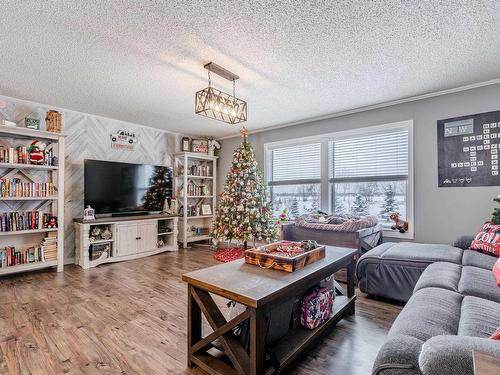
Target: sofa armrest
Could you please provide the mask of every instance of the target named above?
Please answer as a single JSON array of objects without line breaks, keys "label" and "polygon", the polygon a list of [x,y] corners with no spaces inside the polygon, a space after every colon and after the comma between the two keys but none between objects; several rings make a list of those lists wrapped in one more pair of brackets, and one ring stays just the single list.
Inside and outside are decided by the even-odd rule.
[{"label": "sofa armrest", "polygon": [[464,250],[469,249],[472,242],[474,240],[474,236],[471,236],[467,235],[465,236],[461,236],[456,239],[452,244],[453,246]]},{"label": "sofa armrest", "polygon": [[396,335],[389,338],[379,351],[371,373],[374,375],[399,375],[403,374],[408,375],[420,375],[418,360],[423,341],[413,337],[404,335]]},{"label": "sofa armrest", "polygon": [[500,358],[500,341],[484,338],[461,336],[442,335],[433,337],[424,343],[420,356],[419,361],[420,370],[423,375],[432,375],[453,374],[474,375],[473,354],[474,350],[488,354],[492,356]]}]

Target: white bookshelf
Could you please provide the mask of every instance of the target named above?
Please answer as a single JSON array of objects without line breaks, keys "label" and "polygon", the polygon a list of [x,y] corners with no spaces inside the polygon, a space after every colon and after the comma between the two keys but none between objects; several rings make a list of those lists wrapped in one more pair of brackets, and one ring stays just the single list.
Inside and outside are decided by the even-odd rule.
[{"label": "white bookshelf", "polygon": [[[179,206],[183,208],[179,220],[179,230],[178,239],[185,249],[189,243],[210,240],[211,236],[206,234],[198,235],[190,229],[193,227],[211,228],[216,204],[216,189],[217,157],[204,154],[188,152],[181,152],[174,155],[175,160],[174,167],[174,195],[178,198]],[[204,185],[207,191],[202,194],[188,194],[187,187],[191,183],[198,186]],[[206,173],[192,173],[192,165],[207,167]],[[212,214],[208,215],[202,215],[201,210],[201,204],[210,205]],[[199,212],[194,214],[189,212],[188,206],[199,206]]]},{"label": "white bookshelf", "polygon": [[19,127],[10,127],[0,126],[0,145],[7,149],[11,147],[23,146],[28,148],[31,142],[35,140],[42,141],[52,148],[58,162],[56,166],[4,162],[0,162],[0,178],[18,178],[23,182],[51,182],[55,188],[56,195],[45,197],[30,196],[26,197],[6,197],[0,196],[0,213],[22,211],[32,211],[36,210],[45,212],[57,217],[58,227],[0,232],[0,250],[8,246],[13,246],[20,250],[35,246],[40,246],[42,239],[48,234],[52,236],[57,235],[57,255],[55,260],[43,261],[4,267],[0,267],[0,275],[4,275],[52,267],[57,267],[57,272],[62,272],[64,264],[64,152],[64,135],[58,133],[28,129]]}]

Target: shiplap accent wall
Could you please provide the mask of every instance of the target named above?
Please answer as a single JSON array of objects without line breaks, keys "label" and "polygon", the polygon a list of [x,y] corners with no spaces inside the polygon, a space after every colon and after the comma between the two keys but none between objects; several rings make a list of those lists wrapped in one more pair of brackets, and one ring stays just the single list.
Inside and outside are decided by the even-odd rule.
[{"label": "shiplap accent wall", "polygon": [[[84,199],[83,163],[85,159],[91,159],[149,164],[156,164],[172,166],[173,153],[180,150],[180,140],[182,135],[163,131],[117,120],[46,106],[40,104],[0,96],[0,100],[4,102],[4,108],[0,108],[0,118],[18,122],[34,110],[44,114],[48,109],[56,109],[62,113],[63,125],[63,132],[66,136],[65,183],[65,261],[74,259],[74,236],[73,219],[83,215]],[[111,148],[110,134],[122,129],[131,131],[136,133],[138,141],[133,151],[129,151]]]}]

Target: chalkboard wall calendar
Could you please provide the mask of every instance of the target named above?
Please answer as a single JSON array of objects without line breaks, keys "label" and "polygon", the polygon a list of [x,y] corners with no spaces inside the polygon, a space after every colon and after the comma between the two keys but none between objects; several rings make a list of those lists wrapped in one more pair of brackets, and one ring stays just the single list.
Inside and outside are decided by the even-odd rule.
[{"label": "chalkboard wall calendar", "polygon": [[499,165],[500,137],[500,111],[490,112],[441,120],[437,121],[438,151],[438,178],[439,187],[488,186],[500,185]]}]

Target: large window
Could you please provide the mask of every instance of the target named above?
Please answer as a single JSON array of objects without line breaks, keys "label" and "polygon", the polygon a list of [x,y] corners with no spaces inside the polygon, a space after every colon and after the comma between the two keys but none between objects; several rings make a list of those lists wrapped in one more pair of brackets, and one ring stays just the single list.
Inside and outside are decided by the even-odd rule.
[{"label": "large window", "polygon": [[378,217],[380,223],[388,229],[392,225],[389,217],[392,212],[398,212],[401,217],[410,221],[410,233],[406,236],[411,237],[413,232],[412,223],[413,212],[412,189],[412,154],[411,150],[412,121],[391,124],[352,131],[335,133],[315,138],[309,138],[300,143],[279,143],[266,145],[266,179],[276,215],[286,207],[293,216],[320,209],[327,212],[348,213],[356,215],[372,215]]},{"label": "large window", "polygon": [[306,143],[274,148],[269,149],[268,177],[268,186],[276,217],[283,209],[287,208],[291,216],[294,217],[319,208],[320,200],[321,158],[321,143]]},{"label": "large window", "polygon": [[408,129],[392,129],[374,133],[335,139],[329,142],[330,176],[331,212],[345,212],[357,215],[370,215],[377,216],[382,225],[390,227],[391,223],[389,215],[393,212],[398,212],[402,217],[407,218],[407,197],[409,153],[408,148]]}]

